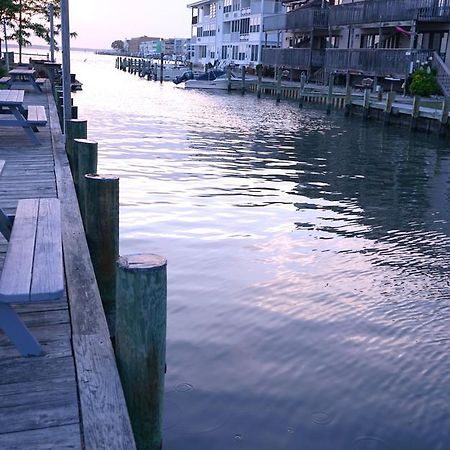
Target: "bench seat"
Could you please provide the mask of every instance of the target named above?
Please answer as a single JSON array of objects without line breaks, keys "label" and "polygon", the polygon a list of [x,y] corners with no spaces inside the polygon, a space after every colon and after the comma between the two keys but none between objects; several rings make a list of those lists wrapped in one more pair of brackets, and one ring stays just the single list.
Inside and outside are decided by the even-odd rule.
[{"label": "bench seat", "polygon": [[45,108],[44,106],[36,105],[29,105],[27,110],[28,112],[27,118],[27,122],[31,125],[36,126],[45,126],[47,123],[47,117],[46,113]]},{"label": "bench seat", "polygon": [[37,84],[44,84],[46,83],[48,79],[46,78],[36,78],[35,81]]}]

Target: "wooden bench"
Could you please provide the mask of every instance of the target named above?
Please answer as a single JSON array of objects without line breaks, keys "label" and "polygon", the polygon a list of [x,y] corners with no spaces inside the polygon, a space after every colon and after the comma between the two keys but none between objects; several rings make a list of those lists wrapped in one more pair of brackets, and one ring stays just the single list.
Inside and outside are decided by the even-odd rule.
[{"label": "wooden bench", "polygon": [[11,77],[4,76],[6,77],[1,77],[0,80],[0,84],[7,84],[9,85],[11,81]]},{"label": "wooden bench", "polygon": [[48,79],[46,78],[36,78],[35,81],[37,84],[42,85],[46,83]]},{"label": "wooden bench", "polygon": [[31,125],[36,127],[39,126],[45,126],[47,123],[47,118],[45,108],[44,106],[36,105],[29,105],[27,109],[27,122]]},{"label": "wooden bench", "polygon": [[[1,231],[9,242],[6,257],[0,279],[0,327],[5,333],[23,356],[39,356],[44,354],[42,348],[13,309],[10,303],[23,303],[56,299],[60,298],[64,292],[64,280],[62,248],[60,201],[55,198],[19,200],[15,216],[13,221],[0,210]],[[4,166],[4,161],[0,161],[1,171]]]}]

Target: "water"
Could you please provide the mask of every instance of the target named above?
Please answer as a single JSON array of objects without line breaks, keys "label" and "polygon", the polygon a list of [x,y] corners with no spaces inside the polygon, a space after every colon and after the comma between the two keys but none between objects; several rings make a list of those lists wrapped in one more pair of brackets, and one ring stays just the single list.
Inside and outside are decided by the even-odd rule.
[{"label": "water", "polygon": [[445,143],[429,136],[343,118],[340,112],[328,118],[320,108],[300,111],[293,102],[276,106],[274,100],[220,93],[186,91],[169,84],[151,83],[114,69],[113,58],[75,52],[73,66],[85,89],[74,96],[82,117],[89,120],[89,137],[100,142],[100,171],[121,176],[121,254],[152,252],[167,256],[169,280],[166,396],[164,450],[240,449],[273,450],[444,450],[450,449],[450,387],[449,198],[450,154]]}]

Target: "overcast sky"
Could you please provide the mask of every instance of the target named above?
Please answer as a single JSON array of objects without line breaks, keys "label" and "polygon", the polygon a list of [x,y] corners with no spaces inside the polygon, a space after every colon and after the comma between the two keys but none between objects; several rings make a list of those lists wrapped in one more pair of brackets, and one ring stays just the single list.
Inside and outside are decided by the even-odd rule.
[{"label": "overcast sky", "polygon": [[74,47],[101,48],[109,48],[112,41],[144,35],[167,38],[172,37],[190,37],[190,20],[191,14],[186,5],[193,1],[181,0],[69,0],[70,8],[70,29],[78,33],[78,38],[72,40],[70,44]]}]

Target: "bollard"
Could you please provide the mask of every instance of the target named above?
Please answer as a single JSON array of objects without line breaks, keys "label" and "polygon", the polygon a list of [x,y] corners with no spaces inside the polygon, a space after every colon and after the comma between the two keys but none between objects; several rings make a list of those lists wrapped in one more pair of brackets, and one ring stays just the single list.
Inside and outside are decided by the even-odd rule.
[{"label": "bollard", "polygon": [[85,139],[75,139],[75,155],[78,160],[78,178],[74,181],[81,213],[84,225],[86,224],[85,218],[86,216],[85,209],[86,211],[86,184],[85,175],[95,173],[97,172],[98,151],[98,145],[96,142]]},{"label": "bollard", "polygon": [[162,418],[166,352],[167,281],[167,260],[157,255],[146,254],[120,257],[118,261],[117,284],[116,354],[116,358],[137,446],[141,450],[160,450],[162,446]]},{"label": "bollard", "polygon": [[115,331],[115,325],[116,275],[117,271],[116,266],[119,248],[119,177],[110,175],[85,174],[85,229],[87,241],[103,305],[111,336],[114,337]]},{"label": "bollard", "polygon": [[78,161],[75,159],[74,150],[74,139],[87,139],[87,120],[75,119],[70,120],[66,121],[66,151],[68,158],[72,174],[74,180],[78,177],[77,166]]}]

